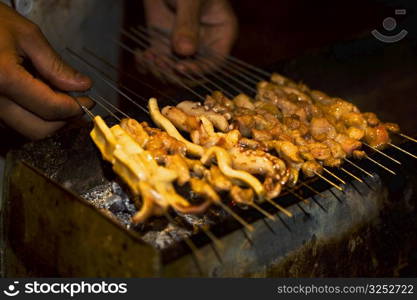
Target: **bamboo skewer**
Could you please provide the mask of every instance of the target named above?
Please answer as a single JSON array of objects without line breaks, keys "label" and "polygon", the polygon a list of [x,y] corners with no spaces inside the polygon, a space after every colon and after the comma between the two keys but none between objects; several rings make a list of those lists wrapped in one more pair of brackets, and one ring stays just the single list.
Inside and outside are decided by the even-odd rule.
[{"label": "bamboo skewer", "polygon": [[[82,51],[86,53],[102,63],[112,69],[123,75],[125,75],[129,78],[133,80],[137,83],[150,89],[161,96],[162,97],[168,99],[172,104],[176,103],[174,99],[169,95],[151,85],[143,80],[140,79],[136,76],[132,74],[122,70],[109,62],[104,58],[98,55],[93,51],[90,49],[86,47],[84,47]],[[139,97],[143,97],[142,96],[136,93],[135,92],[135,96]],[[133,91],[129,89],[129,92],[133,93]],[[96,66],[93,67],[97,68]]]},{"label": "bamboo skewer", "polygon": [[341,191],[343,191],[343,188],[337,185],[319,173],[315,171],[313,171],[315,175],[319,177],[337,189]]},{"label": "bamboo skewer", "polygon": [[344,184],[345,186],[346,182],[330,171],[328,169],[324,168],[323,169],[324,171],[329,174],[335,178],[343,184]]},{"label": "bamboo skewer", "polygon": [[344,160],[356,168],[361,171],[365,174],[372,178],[375,177],[372,174],[362,168],[356,164],[354,163],[350,160],[346,158],[344,158]]},{"label": "bamboo skewer", "polygon": [[276,217],[272,215],[266,211],[257,204],[254,202],[249,205],[258,211],[262,214],[269,219],[273,221],[276,221]]},{"label": "bamboo skewer", "polygon": [[383,165],[375,160],[371,158],[367,155],[366,158],[375,164],[379,166],[384,169],[390,173],[394,175],[396,175],[396,173],[387,167]]},{"label": "bamboo skewer", "polygon": [[409,136],[402,133],[399,133],[397,134],[407,139],[416,143],[417,143],[417,140]]},{"label": "bamboo skewer", "polygon": [[292,213],[280,205],[274,202],[273,200],[269,199],[265,199],[265,200],[276,208],[283,213],[289,217],[292,217],[293,216]]},{"label": "bamboo skewer", "polygon": [[368,144],[364,142],[361,143],[368,147],[372,149],[378,153],[386,157],[396,163],[400,165],[402,165],[400,164],[402,163],[388,155],[380,150],[376,148],[371,146]]},{"label": "bamboo skewer", "polygon": [[362,183],[363,183],[363,180],[358,177],[344,168],[345,167],[340,167],[340,169],[344,172],[358,181]]},{"label": "bamboo skewer", "polygon": [[321,195],[323,198],[323,194],[315,189],[309,185],[308,186],[305,182],[301,182],[301,185],[305,186],[308,189],[314,193],[316,194],[314,195]]},{"label": "bamboo skewer", "polygon": [[[227,65],[230,70],[234,70],[234,73],[249,82],[256,85],[260,81],[265,80],[262,78],[242,67],[236,64],[231,61],[222,59],[218,57],[213,53],[209,53],[205,56],[198,52],[195,56],[196,59],[205,59],[213,64],[217,64],[221,66],[222,64]],[[132,31],[136,33],[139,31],[146,34],[150,34],[169,47],[170,47],[169,43],[169,39],[167,35],[161,33],[161,31],[154,28],[146,28],[141,26],[137,29],[132,29]]]},{"label": "bamboo skewer", "polygon": [[298,194],[296,193],[291,189],[287,188],[286,190],[291,194],[293,195],[300,200],[306,203],[307,203],[309,202]]},{"label": "bamboo skewer", "polygon": [[[143,42],[128,32],[124,30],[122,30],[121,33],[129,38],[138,44],[139,46],[144,48],[145,50],[147,46],[145,42]],[[185,77],[192,81],[197,81],[197,79],[188,73],[180,70],[175,70]],[[200,82],[200,86],[204,88],[208,93],[212,93],[214,91],[205,85],[205,84]],[[171,68],[175,69],[174,63],[168,60],[166,61],[165,61]],[[153,64],[154,66],[157,64]],[[158,53],[161,54],[163,53]]]},{"label": "bamboo skewer", "polygon": [[215,203],[217,204],[237,221],[250,232],[254,231],[254,227],[250,224],[248,223],[241,217],[237,214],[230,208],[222,202],[220,201]]},{"label": "bamboo skewer", "polygon": [[[164,76],[166,76],[172,81],[177,83],[188,91],[190,92],[201,100],[205,101],[205,98],[196,92],[185,84],[184,84],[182,80],[178,79],[178,77],[177,77],[163,69],[159,67],[155,64],[153,64],[153,66],[154,68],[163,72],[164,72]],[[116,40],[113,41],[125,50],[125,51],[129,52],[134,55],[135,55],[135,50],[134,50],[126,45]]]},{"label": "bamboo skewer", "polygon": [[216,247],[221,249],[224,248],[224,244],[209,230],[208,226],[204,225],[199,226],[199,227],[209,238],[216,246]]},{"label": "bamboo skewer", "polygon": [[[184,236],[183,240],[187,245],[190,249],[195,259],[195,263],[201,275],[202,273],[202,269],[200,264],[200,260],[199,251],[197,247],[191,239],[190,237],[186,236]],[[167,213],[166,211],[165,216],[171,224],[176,224],[175,220],[170,216],[168,212]],[[170,232],[168,231],[167,233],[173,238]]]},{"label": "bamboo skewer", "polygon": [[[115,106],[103,97],[101,95],[97,94],[96,96],[102,101],[115,110],[121,114],[126,118],[131,118],[131,117],[121,110]],[[97,99],[93,98],[94,97],[90,94],[89,98],[90,97],[92,99],[97,103],[98,103]]]},{"label": "bamboo skewer", "polygon": [[[209,51],[211,55],[214,55],[222,59],[233,62],[233,63],[250,69],[264,76],[269,77],[271,76],[271,73],[256,67],[232,56],[231,55],[225,56],[216,52],[211,49]],[[153,28],[150,29],[163,35],[166,36],[169,34],[167,32],[159,28],[152,27]]]},{"label": "bamboo skewer", "polygon": [[417,159],[417,155],[415,155],[405,150],[394,144],[390,143],[389,144],[390,146],[410,156],[416,159]]},{"label": "bamboo skewer", "polygon": [[[210,79],[202,72],[197,71],[193,71],[193,73],[194,73],[200,77],[200,78],[209,83],[213,86],[219,90],[223,90],[223,88],[221,87],[215,82]],[[132,28],[132,32],[143,39],[148,39],[150,38],[145,35],[147,34],[146,30],[142,29],[143,30],[139,30]],[[160,40],[169,50],[170,45],[168,40],[161,38]],[[174,61],[179,62],[181,62],[179,58],[171,54],[170,56]],[[233,97],[233,95],[227,91],[224,91],[224,94],[229,97]],[[212,91],[213,90],[209,91],[212,92]]]}]

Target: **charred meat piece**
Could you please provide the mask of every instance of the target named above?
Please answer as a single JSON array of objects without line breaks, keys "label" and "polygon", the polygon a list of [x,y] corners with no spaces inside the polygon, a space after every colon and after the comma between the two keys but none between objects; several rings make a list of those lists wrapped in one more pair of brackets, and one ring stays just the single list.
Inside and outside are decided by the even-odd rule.
[{"label": "charred meat piece", "polygon": [[338,134],[334,140],[339,143],[342,147],[343,151],[349,156],[351,155],[353,151],[358,149],[361,148],[362,144],[361,142],[350,137],[346,135],[342,134]]},{"label": "charred meat piece", "polygon": [[356,159],[361,159],[366,157],[366,153],[364,151],[360,150],[355,150],[354,152],[353,150],[352,156]]},{"label": "charred meat piece", "polygon": [[214,127],[223,132],[228,131],[229,124],[226,118],[221,114],[215,112],[211,110],[206,110],[199,102],[183,101],[177,105],[177,108],[181,110],[188,115],[196,117],[204,116],[208,119],[213,123]]},{"label": "charred meat piece", "polygon": [[301,168],[303,172],[304,175],[308,177],[311,177],[315,176],[315,172],[320,173],[322,172],[322,166],[314,160],[309,160],[302,164]]},{"label": "charred meat piece", "polygon": [[399,125],[394,123],[384,123],[384,127],[390,132],[394,133],[398,133],[400,130]]},{"label": "charred meat piece", "polygon": [[310,127],[310,132],[313,138],[318,141],[323,141],[327,139],[334,139],[337,133],[335,128],[334,127],[327,119],[322,117],[323,118],[314,118],[311,120]]},{"label": "charred meat piece", "polygon": [[368,127],[365,132],[365,141],[372,147],[378,148],[382,148],[387,145],[390,141],[389,135],[386,129],[383,125],[378,125],[380,126],[372,127]]},{"label": "charred meat piece", "polygon": [[318,160],[325,160],[330,158],[332,154],[330,148],[326,145],[322,143],[313,142],[313,143],[308,144],[307,147],[309,150],[309,151],[314,158]]},{"label": "charred meat piece", "polygon": [[194,116],[189,115],[185,113],[180,109],[176,107],[169,106],[165,106],[161,111],[164,116],[168,119],[179,129],[186,132],[191,132],[194,128],[198,127],[200,122],[199,119]]},{"label": "charred meat piece", "polygon": [[254,193],[252,189],[243,189],[236,185],[234,185],[230,190],[230,196],[232,200],[233,201],[238,204],[246,205],[250,206],[253,203],[254,199]]},{"label": "charred meat piece", "polygon": [[233,101],[236,107],[245,108],[250,110],[254,110],[255,108],[255,106],[249,96],[248,96],[244,94],[240,94],[234,98]]},{"label": "charred meat piece", "polygon": [[366,120],[369,126],[377,126],[380,122],[375,113],[369,112],[365,112],[367,113],[363,113],[362,115]]},{"label": "charred meat piece", "polygon": [[216,191],[228,191],[232,188],[232,184],[231,180],[224,175],[223,174],[217,166],[213,165],[210,168],[210,170],[206,172],[205,176],[207,181],[213,186]]},{"label": "charred meat piece", "polygon": [[260,150],[247,150],[237,147],[233,147],[229,152],[232,158],[233,164],[233,168],[251,173],[252,174],[256,174],[279,178],[280,174],[285,170],[285,164],[278,158]]},{"label": "charred meat piece", "polygon": [[[267,177],[264,182],[263,185],[266,192],[266,198],[269,199],[273,199],[277,197],[281,193],[282,189],[282,182],[274,180],[273,178],[269,177]],[[284,185],[286,182],[286,178],[284,181]]]}]

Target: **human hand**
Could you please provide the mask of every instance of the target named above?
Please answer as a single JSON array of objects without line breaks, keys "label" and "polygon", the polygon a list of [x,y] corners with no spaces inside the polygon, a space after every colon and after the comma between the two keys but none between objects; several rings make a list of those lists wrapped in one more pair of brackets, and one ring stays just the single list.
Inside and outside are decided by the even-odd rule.
[{"label": "human hand", "polygon": [[[170,33],[170,47],[155,35],[151,35],[151,48],[144,53],[138,55],[138,60],[150,60],[154,62],[159,66],[163,68],[175,66],[173,67],[181,72],[188,71],[197,72],[211,69],[221,63],[221,59],[213,60],[209,65],[196,57],[192,58],[189,57],[200,51],[211,50],[220,57],[225,56],[229,54],[237,36],[238,26],[236,17],[228,1],[226,0],[144,0],[147,24],[149,28],[153,28]],[[185,59],[167,61],[172,52]]]},{"label": "human hand", "polygon": [[[40,139],[50,134],[65,124],[65,120],[82,114],[80,104],[91,108],[94,103],[88,98],[84,97],[74,98],[62,92],[84,91],[90,88],[92,83],[89,78],[79,73],[64,62],[52,48],[38,27],[34,24],[4,4],[0,4],[0,120],[8,126],[31,139]],[[22,64],[27,60],[34,66],[35,72],[30,72]]]}]

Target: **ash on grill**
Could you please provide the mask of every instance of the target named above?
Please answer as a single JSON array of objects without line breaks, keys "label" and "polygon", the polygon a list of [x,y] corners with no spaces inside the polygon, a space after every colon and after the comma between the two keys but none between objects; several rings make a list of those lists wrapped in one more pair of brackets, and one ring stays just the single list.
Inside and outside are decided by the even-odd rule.
[{"label": "ash on grill", "polygon": [[[82,194],[81,197],[85,199],[107,215],[120,223],[128,229],[134,230],[140,234],[143,240],[158,249],[163,250],[172,247],[177,243],[182,241],[185,238],[199,232],[199,227],[214,224],[218,222],[218,218],[226,218],[227,216],[220,210],[212,209],[203,216],[198,216],[186,214],[178,214],[175,219],[177,223],[173,224],[164,217],[156,217],[152,218],[146,223],[136,226],[131,221],[131,217],[138,211],[134,202],[127,193],[125,193],[121,185],[115,181],[111,181],[95,187]],[[188,195],[192,198],[192,195]]]}]

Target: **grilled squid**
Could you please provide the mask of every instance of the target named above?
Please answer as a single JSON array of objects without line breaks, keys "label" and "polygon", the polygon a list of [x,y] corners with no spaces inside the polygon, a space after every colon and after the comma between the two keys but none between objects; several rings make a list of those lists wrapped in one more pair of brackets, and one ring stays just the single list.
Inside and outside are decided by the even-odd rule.
[{"label": "grilled squid", "polygon": [[215,157],[218,165],[223,174],[230,178],[237,179],[245,183],[249,186],[252,187],[258,196],[263,197],[265,193],[264,189],[262,185],[259,180],[247,172],[239,171],[232,168],[232,160],[229,153],[223,148],[215,146],[208,149],[204,154],[201,159],[202,163],[205,164],[210,163],[211,158]]},{"label": "grilled squid", "polygon": [[193,155],[200,157],[204,154],[204,148],[196,144],[192,143],[187,140],[182,136],[171,122],[166,117],[162,115],[159,109],[157,101],[155,98],[150,98],[148,105],[151,117],[154,122],[158,127],[162,128],[171,136],[182,142],[186,145],[188,152]]}]

